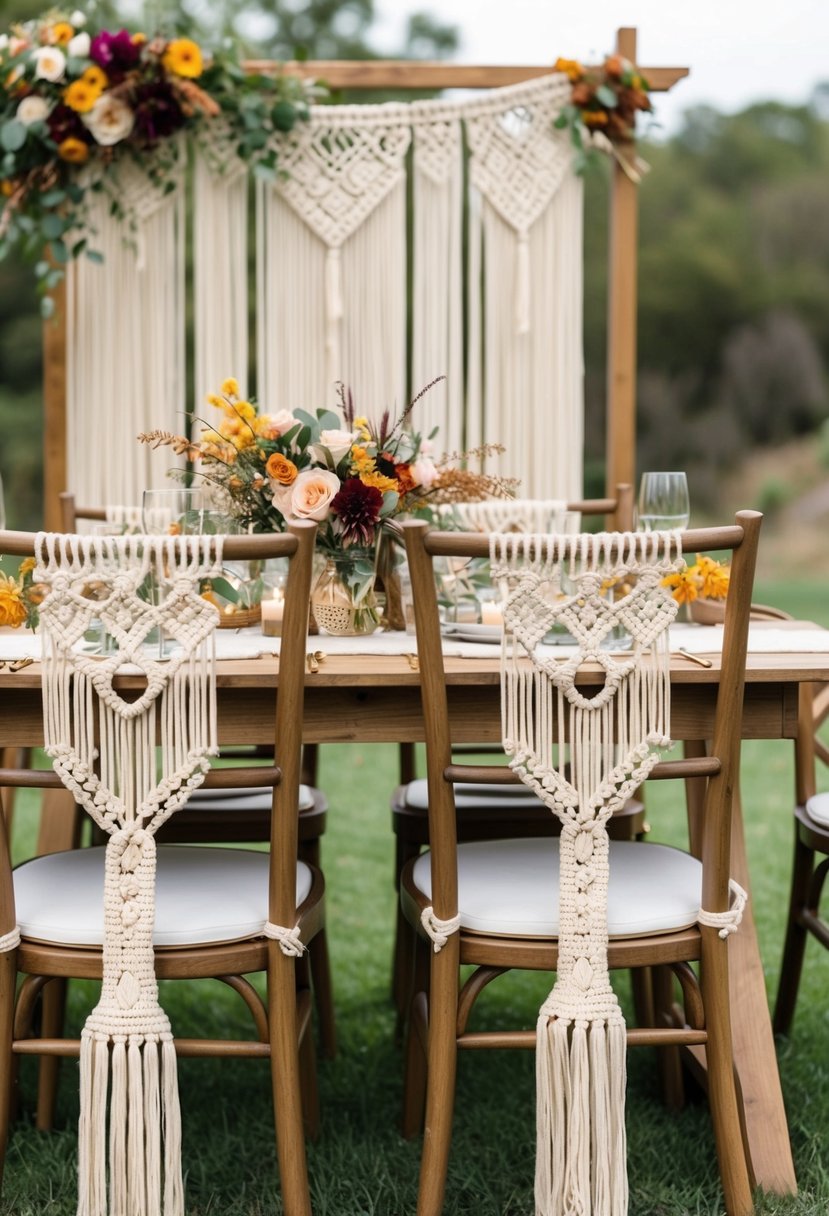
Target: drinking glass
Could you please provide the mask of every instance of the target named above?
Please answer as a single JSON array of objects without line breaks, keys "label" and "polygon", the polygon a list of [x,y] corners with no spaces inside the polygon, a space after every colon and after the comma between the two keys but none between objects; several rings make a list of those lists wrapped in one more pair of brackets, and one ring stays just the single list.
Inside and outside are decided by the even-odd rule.
[{"label": "drinking glass", "polygon": [[641,479],[637,515],[639,531],[647,531],[683,529],[688,525],[690,513],[687,479],[684,472],[672,471],[668,472],[645,472]]},{"label": "drinking glass", "polygon": [[142,524],[144,532],[150,534],[200,535],[218,529],[211,526],[210,517],[212,505],[210,491],[204,488],[188,487],[179,487],[170,489],[144,490],[142,504]]}]

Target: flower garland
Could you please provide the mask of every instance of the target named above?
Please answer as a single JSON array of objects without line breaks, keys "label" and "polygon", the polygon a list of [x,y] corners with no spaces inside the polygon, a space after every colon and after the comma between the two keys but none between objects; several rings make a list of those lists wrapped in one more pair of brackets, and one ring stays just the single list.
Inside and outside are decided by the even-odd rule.
[{"label": "flower garland", "polygon": [[630,61],[617,54],[607,57],[600,68],[587,68],[577,61],[559,58],[554,65],[555,70],[566,74],[572,85],[570,103],[564,107],[554,125],[559,129],[569,129],[575,152],[575,170],[581,174],[596,160],[595,151],[612,154],[631,180],[638,183],[648,167],[635,153],[635,124],[637,112],[652,112],[649,82]]},{"label": "flower garland", "polygon": [[[320,93],[314,84],[280,73],[270,76],[246,73],[228,50],[208,56],[190,37],[149,37],[141,32],[89,30],[83,13],[52,11],[42,18],[12,26],[9,34],[0,34],[0,260],[16,249],[33,261],[46,315],[52,310],[48,293],[60,281],[65,263],[84,254],[100,262],[86,219],[86,191],[107,191],[106,169],[126,156],[140,164],[161,189],[172,189],[171,173],[180,155],[176,136],[181,132],[200,134],[221,118],[238,152],[257,176],[272,180],[278,167],[270,135],[289,130],[308,114],[308,102]],[[111,213],[123,216],[116,189],[109,192]]]}]

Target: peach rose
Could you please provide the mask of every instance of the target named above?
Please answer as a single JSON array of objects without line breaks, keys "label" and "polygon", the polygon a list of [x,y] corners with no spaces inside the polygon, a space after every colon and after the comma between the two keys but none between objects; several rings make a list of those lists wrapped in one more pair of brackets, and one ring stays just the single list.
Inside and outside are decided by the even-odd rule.
[{"label": "peach rose", "polygon": [[299,473],[292,486],[290,509],[291,516],[295,518],[321,521],[327,518],[332,500],[340,490],[341,484],[336,474],[327,470],[311,469]]}]

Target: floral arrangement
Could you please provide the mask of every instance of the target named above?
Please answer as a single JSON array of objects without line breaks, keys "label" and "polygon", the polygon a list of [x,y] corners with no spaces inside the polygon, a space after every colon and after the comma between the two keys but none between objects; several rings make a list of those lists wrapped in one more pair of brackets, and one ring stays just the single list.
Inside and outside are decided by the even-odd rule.
[{"label": "floral arrangement", "polygon": [[566,74],[572,85],[570,100],[556,120],[555,127],[569,130],[576,155],[576,172],[583,172],[588,166],[596,149],[612,153],[633,180],[638,181],[646,167],[635,155],[635,123],[637,111],[652,112],[649,82],[630,61],[617,54],[607,56],[601,68],[587,68],[577,61],[559,58],[554,65],[556,71]]},{"label": "floral arrangement", "polygon": [[434,458],[434,432],[425,438],[409,426],[416,403],[442,376],[422,389],[394,420],[387,409],[377,422],[357,414],[351,392],[340,385],[340,412],[319,409],[313,414],[300,409],[262,414],[255,403],[241,398],[237,380],[230,378],[206,401],[221,414],[215,426],[207,426],[198,441],[160,430],[141,434],[138,439],[155,447],[168,446],[194,464],[194,475],[215,489],[217,510],[231,516],[243,528],[255,532],[284,531],[291,520],[308,519],[318,523],[317,551],[340,567],[336,577],[347,585],[354,600],[365,599],[376,575],[380,537],[400,538],[395,518],[403,514],[423,514],[439,503],[513,496],[517,482],[512,479],[474,472],[460,465],[504,450],[500,445],[484,445],[471,451]]},{"label": "floral arrangement", "polygon": [[681,571],[666,576],[662,581],[662,585],[671,589],[672,596],[679,604],[689,604],[700,598],[716,600],[726,599],[729,586],[730,570],[729,566],[707,556],[698,554],[695,563]]},{"label": "floral arrangement", "polygon": [[0,626],[17,628],[25,624],[28,628],[36,629],[39,619],[39,607],[46,590],[45,585],[33,583],[33,572],[36,564],[33,558],[26,558],[20,564],[16,577],[0,571]]},{"label": "floral arrangement", "polygon": [[[200,132],[221,116],[230,132],[238,152],[258,176],[274,177],[277,159],[269,138],[274,131],[286,131],[307,114],[307,103],[317,90],[297,77],[246,74],[230,52],[207,56],[197,43],[188,37],[149,37],[142,32],[88,30],[83,12],[67,14],[54,10],[41,19],[13,25],[9,33],[0,35],[0,259],[16,248],[35,261],[35,271],[47,314],[52,310],[47,294],[62,278],[62,265],[81,254],[100,260],[91,243],[94,236],[85,223],[86,192],[107,190],[106,168],[121,157],[131,157],[142,165],[162,188],[171,188],[170,171],[180,155],[174,137],[182,131]],[[116,188],[109,191],[111,213],[122,215]]]}]

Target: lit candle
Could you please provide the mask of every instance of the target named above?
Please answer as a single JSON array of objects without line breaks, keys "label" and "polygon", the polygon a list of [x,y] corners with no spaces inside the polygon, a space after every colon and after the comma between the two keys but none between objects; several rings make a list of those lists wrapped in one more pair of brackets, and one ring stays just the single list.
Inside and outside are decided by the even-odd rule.
[{"label": "lit candle", "polygon": [[261,611],[262,631],[265,636],[281,636],[284,607],[284,598],[281,590],[275,589],[272,598],[261,600]]},{"label": "lit candle", "polygon": [[499,601],[491,600],[483,600],[481,603],[481,621],[482,625],[498,626],[502,624],[503,620],[502,606]]}]

